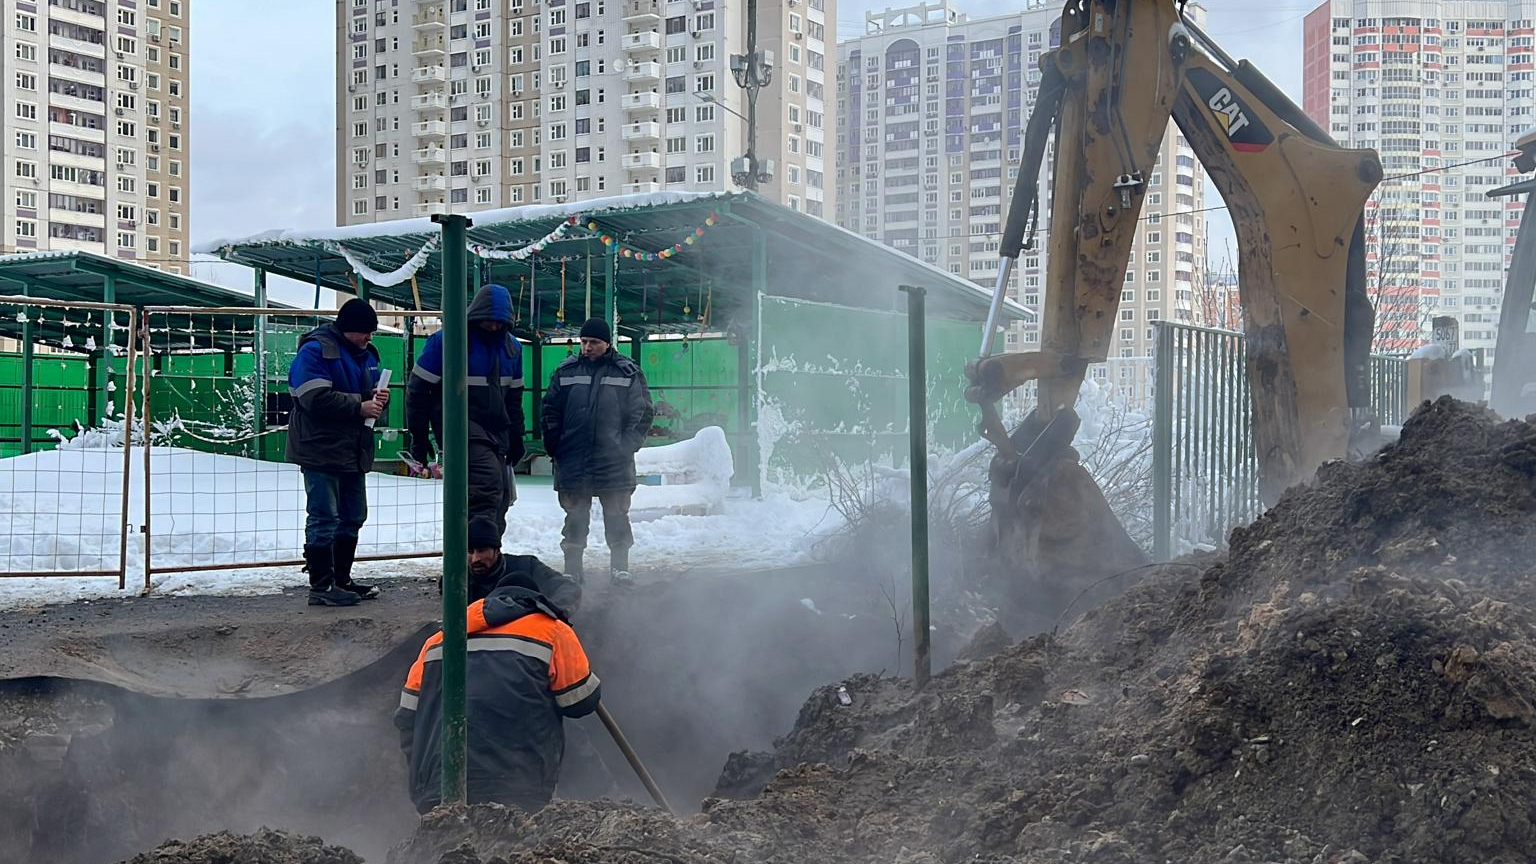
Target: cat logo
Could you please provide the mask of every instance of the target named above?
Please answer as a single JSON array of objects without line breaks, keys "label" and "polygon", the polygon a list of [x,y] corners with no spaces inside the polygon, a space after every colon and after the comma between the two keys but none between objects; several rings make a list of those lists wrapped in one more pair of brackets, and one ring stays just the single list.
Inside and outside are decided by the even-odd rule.
[{"label": "cat logo", "polygon": [[1204,106],[1209,110],[1216,123],[1223,131],[1234,149],[1240,152],[1263,152],[1274,140],[1273,134],[1244,104],[1235,93],[1207,70],[1195,68],[1188,71],[1190,81]]}]

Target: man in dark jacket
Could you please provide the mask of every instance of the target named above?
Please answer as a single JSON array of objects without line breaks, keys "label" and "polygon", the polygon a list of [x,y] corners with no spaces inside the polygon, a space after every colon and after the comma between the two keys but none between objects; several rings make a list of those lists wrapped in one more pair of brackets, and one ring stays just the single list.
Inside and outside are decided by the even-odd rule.
[{"label": "man in dark jacket", "polygon": [[[469,595],[471,600],[485,597],[510,573],[516,572],[531,580],[542,594],[562,610],[572,615],[579,611],[582,595],[581,585],[578,581],[547,566],[534,555],[504,555],[501,550],[502,535],[491,516],[481,515],[471,518],[468,525],[469,555]],[[442,587],[439,576],[439,594]]]},{"label": "man in dark jacket", "polygon": [[[565,750],[563,718],[578,718],[597,710],[601,686],[563,609],[543,594],[525,567],[505,566],[501,580],[491,589],[485,582],[488,572],[473,580],[467,617],[467,704],[468,738],[467,791],[470,804],[493,802],[534,812],[548,804],[555,790]],[[429,637],[409,672],[394,719],[407,760],[409,793],[420,814],[440,804],[442,632]],[[488,518],[473,521],[471,545],[493,542]]]},{"label": "man in dark jacket", "polygon": [[583,555],[591,522],[591,500],[595,495],[601,503],[613,579],[621,583],[630,581],[628,554],[634,540],[627,513],[637,481],[634,455],[647,438],[654,412],[645,378],[637,364],[614,350],[608,322],[592,317],[580,328],[581,352],[565,359],[554,372],[543,397],[542,420],[546,447],[554,462],[554,486],[566,515],[562,545],[565,557],[565,572],[579,578],[583,571]]},{"label": "man in dark jacket", "polygon": [[378,595],[378,589],[350,578],[360,530],[367,517],[366,474],[371,470],[374,456],[373,429],[366,423],[382,416],[389,402],[389,390],[377,388],[380,359],[370,340],[377,327],[377,314],[364,300],[352,299],[343,306],[334,322],[316,328],[301,338],[288,378],[292,404],[286,448],[286,460],[301,466],[306,492],[305,560],[310,580],[309,605],[348,606]]},{"label": "man in dark jacket", "polygon": [[[524,388],[521,345],[510,331],[512,312],[510,293],[503,286],[492,284],[478,289],[468,309],[469,471],[469,515],[489,515],[505,533],[507,511],[516,498],[512,469],[524,456],[525,422],[522,405]],[[413,460],[426,465],[430,454],[429,429],[442,447],[442,415],[443,334],[439,331],[428,339],[412,371],[407,390],[407,423],[411,436]]]}]

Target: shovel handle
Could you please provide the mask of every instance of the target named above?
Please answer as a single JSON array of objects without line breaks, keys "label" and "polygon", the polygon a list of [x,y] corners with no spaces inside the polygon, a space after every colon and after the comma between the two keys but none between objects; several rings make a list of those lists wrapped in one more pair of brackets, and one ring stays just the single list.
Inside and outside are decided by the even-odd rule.
[{"label": "shovel handle", "polygon": [[670,815],[676,815],[663,794],[641,761],[605,705],[600,702],[596,709],[596,713],[613,738],[615,743],[631,766],[657,805]]}]

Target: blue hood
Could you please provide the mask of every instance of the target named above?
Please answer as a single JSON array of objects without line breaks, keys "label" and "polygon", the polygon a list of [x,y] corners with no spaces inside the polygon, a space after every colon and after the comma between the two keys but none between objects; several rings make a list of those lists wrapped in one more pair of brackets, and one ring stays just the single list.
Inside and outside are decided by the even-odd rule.
[{"label": "blue hood", "polygon": [[494,321],[510,327],[513,322],[511,297],[507,288],[497,284],[489,284],[481,287],[476,293],[468,308],[467,319],[472,324],[479,321]]}]

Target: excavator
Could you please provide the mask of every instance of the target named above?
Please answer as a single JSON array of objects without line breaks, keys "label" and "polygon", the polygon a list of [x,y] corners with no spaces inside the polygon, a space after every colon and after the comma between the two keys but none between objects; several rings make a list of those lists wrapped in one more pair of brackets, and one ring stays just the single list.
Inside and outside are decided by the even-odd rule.
[{"label": "excavator", "polygon": [[[1061,17],[1060,44],[1042,56],[1037,101],[1025,128],[1021,164],[1001,242],[1001,267],[979,357],[966,366],[968,400],[981,407],[981,434],[997,448],[990,467],[993,542],[1001,559],[1035,571],[1035,585],[1133,569],[1146,562],[1071,446],[1080,422],[1073,409],[1089,365],[1108,359],[1124,278],[1152,170],[1171,117],[1226,201],[1236,229],[1247,366],[1261,497],[1267,503],[1376,432],[1369,404],[1369,355],[1375,315],[1366,292],[1364,206],[1384,175],[1375,150],[1341,148],[1257,69],[1224,53],[1187,15],[1184,0],[1068,0]],[[998,312],[1017,255],[1034,244],[1040,170],[1052,131],[1055,141],[1040,349],[1022,353],[992,354]],[[1017,429],[1006,430],[996,402],[1028,382],[1036,383],[1036,404]]]}]

